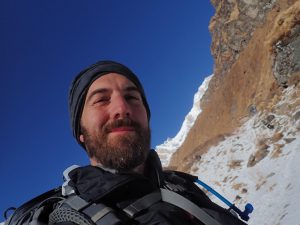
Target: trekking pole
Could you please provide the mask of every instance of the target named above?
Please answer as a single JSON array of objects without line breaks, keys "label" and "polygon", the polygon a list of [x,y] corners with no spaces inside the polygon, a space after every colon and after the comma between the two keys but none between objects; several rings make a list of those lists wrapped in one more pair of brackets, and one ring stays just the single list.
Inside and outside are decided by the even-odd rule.
[{"label": "trekking pole", "polygon": [[232,203],[225,198],[220,194],[208,185],[201,181],[202,180],[197,179],[196,182],[197,183],[203,187],[208,191],[215,195],[217,197],[227,205],[231,208],[228,209],[231,209],[235,211],[240,217],[242,219],[246,221],[250,220],[249,219],[249,214],[253,212],[254,208],[252,205],[253,204],[247,203],[245,206],[245,207],[244,211],[242,211],[238,208]]}]

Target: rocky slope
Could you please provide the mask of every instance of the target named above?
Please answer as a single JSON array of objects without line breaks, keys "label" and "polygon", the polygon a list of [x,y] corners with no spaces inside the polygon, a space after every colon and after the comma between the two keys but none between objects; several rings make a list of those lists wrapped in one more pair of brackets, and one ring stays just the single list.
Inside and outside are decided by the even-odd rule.
[{"label": "rocky slope", "polygon": [[[204,96],[201,101],[202,112],[198,117],[182,145],[177,150],[173,155],[169,167],[187,172],[191,167],[195,159],[208,151],[211,146],[215,145],[234,132],[255,113],[261,113],[262,123],[268,123],[269,116],[275,109],[275,105],[282,99],[285,89],[291,87],[295,90],[299,90],[300,70],[300,1],[284,0],[271,1],[245,0],[211,1],[216,9],[216,14],[212,19],[209,27],[212,34],[212,44],[211,49],[215,62],[214,75]],[[286,108],[286,112],[295,110],[299,104],[298,102]],[[299,98],[299,92],[297,92],[293,98]]]},{"label": "rocky slope", "polygon": [[[297,177],[300,171],[300,0],[211,0],[217,12],[212,19],[209,28],[212,34],[212,44],[211,49],[215,62],[214,75],[210,80],[207,90],[200,100],[201,112],[188,132],[183,142],[174,148],[170,147],[171,139],[157,148],[158,153],[165,158],[164,165],[170,168],[183,171],[197,175],[201,180],[209,184],[243,210],[245,203],[249,201],[253,204],[255,209],[248,224],[284,225],[299,224],[298,202],[300,198],[300,182]],[[219,201],[212,196],[213,201]]]},{"label": "rocky slope", "polygon": [[[246,202],[251,202],[254,206],[255,210],[250,216],[249,224],[282,225],[299,224],[300,217],[296,209],[300,198],[300,180],[297,178],[300,171],[300,118],[300,99],[295,97],[300,95],[300,91],[288,86],[284,91],[281,99],[273,108],[272,113],[264,111],[254,113],[233,133],[209,148],[208,152],[200,156],[193,162],[189,172],[197,176],[203,181],[209,184],[241,209],[245,206]],[[218,200],[211,196],[214,201]]]}]

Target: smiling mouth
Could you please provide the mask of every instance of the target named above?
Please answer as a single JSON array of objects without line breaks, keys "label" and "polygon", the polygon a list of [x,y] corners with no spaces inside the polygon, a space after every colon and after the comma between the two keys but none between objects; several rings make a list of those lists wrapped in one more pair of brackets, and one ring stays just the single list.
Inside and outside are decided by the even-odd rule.
[{"label": "smiling mouth", "polygon": [[116,127],[111,129],[110,132],[110,133],[123,132],[131,132],[135,131],[135,128],[130,126],[124,126],[120,127]]}]

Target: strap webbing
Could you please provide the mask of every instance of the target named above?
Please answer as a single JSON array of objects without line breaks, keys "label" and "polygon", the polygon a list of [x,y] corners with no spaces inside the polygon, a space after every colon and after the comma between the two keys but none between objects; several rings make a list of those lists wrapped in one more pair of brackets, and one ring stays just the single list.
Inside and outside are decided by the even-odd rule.
[{"label": "strap webbing", "polygon": [[161,200],[161,193],[159,192],[153,192],[139,199],[135,202],[131,204],[122,210],[125,212],[132,218],[138,213],[143,210],[148,208],[155,203]]},{"label": "strap webbing", "polygon": [[[206,225],[222,225],[194,203],[188,199],[180,195],[175,192],[165,189],[160,189],[160,191],[154,192],[144,196],[128,206],[123,210],[130,218],[134,218],[138,213],[145,209],[147,209],[157,202],[162,201],[169,203],[178,207],[184,210],[194,216]],[[101,204],[95,204],[89,205],[89,203],[82,199],[78,196],[73,196],[63,203],[66,203],[74,209],[76,210],[80,210],[84,208],[83,212],[88,215],[89,215],[92,220],[97,223],[99,220],[109,213],[113,211],[112,209]]]},{"label": "strap webbing", "polygon": [[222,225],[199,207],[188,199],[180,195],[175,192],[165,189],[160,189],[160,192],[154,192],[147,195],[126,207],[123,211],[126,212],[129,217],[134,218],[137,214],[143,210],[148,208],[155,203],[156,203],[162,200],[163,201],[169,203],[178,207],[184,210],[194,216],[206,225]]},{"label": "strap webbing", "polygon": [[113,211],[113,209],[104,205],[99,203],[100,204],[94,204],[90,206],[84,210],[82,211],[91,218],[91,220],[95,223],[109,213]]},{"label": "strap webbing", "polygon": [[104,205],[100,203],[96,204],[91,204],[91,203],[86,201],[77,195],[75,195],[68,198],[68,199],[64,201],[64,204],[66,204],[77,211],[81,211],[90,217],[91,220],[95,223],[109,213],[113,211],[111,208]]},{"label": "strap webbing", "polygon": [[69,205],[69,206],[77,211],[79,211],[89,205],[90,203],[86,201],[77,195],[73,195],[75,196],[72,196],[65,200],[63,203]]},{"label": "strap webbing", "polygon": [[176,206],[186,211],[197,218],[198,219],[202,222],[207,225],[221,225],[219,222],[214,219],[203,210],[195,204],[186,198],[172,191],[167,190],[165,189],[161,189],[161,193],[162,201],[167,202]]}]

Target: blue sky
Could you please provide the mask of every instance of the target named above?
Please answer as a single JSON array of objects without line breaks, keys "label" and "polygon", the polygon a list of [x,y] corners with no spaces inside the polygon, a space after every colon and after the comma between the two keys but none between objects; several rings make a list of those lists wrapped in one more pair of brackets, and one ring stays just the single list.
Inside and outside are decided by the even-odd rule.
[{"label": "blue sky", "polygon": [[191,108],[194,94],[205,77],[213,72],[213,61],[210,51],[211,37],[208,29],[209,21],[214,12],[209,0],[172,1],[110,0],[95,0],[85,1],[57,0],[47,1],[33,0],[25,1],[17,0],[13,1],[3,0],[0,4],[0,27],[1,31],[0,46],[0,121],[1,125],[0,134],[1,145],[0,168],[0,220],[4,219],[1,213],[10,206],[17,206],[37,195],[62,184],[62,171],[71,164],[85,165],[89,163],[85,153],[72,137],[68,115],[67,100],[68,91],[71,80],[81,69],[101,59],[110,59],[118,61],[130,67],[139,77],[144,86],[152,114],[151,123],[153,148],[167,139],[176,135],[180,128],[185,116]]}]

